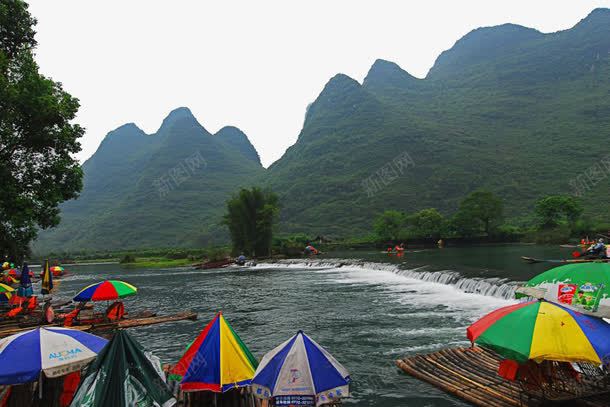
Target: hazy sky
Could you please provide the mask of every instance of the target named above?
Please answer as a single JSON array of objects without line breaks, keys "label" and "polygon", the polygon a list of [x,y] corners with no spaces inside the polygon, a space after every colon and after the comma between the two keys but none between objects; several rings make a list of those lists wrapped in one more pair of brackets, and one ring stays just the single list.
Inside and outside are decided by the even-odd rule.
[{"label": "hazy sky", "polygon": [[339,71],[361,81],[376,58],[393,61],[415,76],[424,77],[440,52],[451,47],[461,36],[476,28],[511,22],[549,32],[570,28],[596,7],[610,7],[610,1],[569,0],[391,1],[359,1],[309,0],[305,1],[103,0],[30,0],[30,10],[37,19],[37,59],[43,73],[64,84],[65,89],[81,100],[78,122],[86,128],[79,157],[83,161],[93,154],[106,133],[127,122],[134,122],[147,133],[155,132],[169,111],[180,106],[188,106],[203,126],[213,133],[225,125],[236,125],[247,134],[259,153],[265,166],[280,158],[286,148],[295,142],[302,125],[306,106],[315,99],[327,81]]}]

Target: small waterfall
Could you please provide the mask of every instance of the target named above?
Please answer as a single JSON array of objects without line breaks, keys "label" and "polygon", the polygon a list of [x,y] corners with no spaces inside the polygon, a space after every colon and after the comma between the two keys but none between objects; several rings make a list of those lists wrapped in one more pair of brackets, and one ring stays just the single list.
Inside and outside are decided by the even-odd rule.
[{"label": "small waterfall", "polygon": [[464,292],[473,293],[505,299],[510,299],[514,298],[515,290],[519,283],[503,278],[470,278],[464,277],[456,271],[446,270],[431,272],[425,271],[403,270],[398,270],[397,274],[426,281],[444,284],[451,285]]},{"label": "small waterfall", "polygon": [[506,278],[492,277],[488,278],[472,277],[464,277],[459,272],[451,270],[425,271],[426,266],[413,269],[403,269],[394,264],[369,262],[353,259],[309,259],[305,260],[283,260],[272,263],[261,263],[257,267],[266,268],[301,268],[332,269],[345,267],[366,270],[391,272],[404,277],[413,279],[454,286],[460,291],[505,299],[515,299],[515,290],[521,283]]}]

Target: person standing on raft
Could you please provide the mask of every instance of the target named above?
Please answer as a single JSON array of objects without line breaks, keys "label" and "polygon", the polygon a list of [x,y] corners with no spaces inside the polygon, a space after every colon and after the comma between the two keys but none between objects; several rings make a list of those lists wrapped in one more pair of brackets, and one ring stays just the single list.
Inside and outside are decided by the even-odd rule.
[{"label": "person standing on raft", "polygon": [[247,259],[243,252],[242,252],[238,258],[235,261],[236,264],[241,266],[245,265]]},{"label": "person standing on raft", "polygon": [[318,255],[319,253],[319,251],[309,243],[308,243],[304,250],[304,254],[307,255]]}]

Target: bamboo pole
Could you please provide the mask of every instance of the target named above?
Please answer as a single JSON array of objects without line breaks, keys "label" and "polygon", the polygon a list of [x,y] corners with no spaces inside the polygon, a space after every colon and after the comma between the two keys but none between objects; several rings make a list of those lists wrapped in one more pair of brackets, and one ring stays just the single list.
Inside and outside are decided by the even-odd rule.
[{"label": "bamboo pole", "polygon": [[479,397],[471,392],[465,392],[461,390],[453,383],[445,380],[436,375],[432,375],[420,369],[416,369],[401,360],[397,360],[396,363],[398,367],[407,373],[419,379],[430,383],[438,387],[447,392],[478,406],[502,406],[501,404],[497,404],[492,400],[489,402]]}]

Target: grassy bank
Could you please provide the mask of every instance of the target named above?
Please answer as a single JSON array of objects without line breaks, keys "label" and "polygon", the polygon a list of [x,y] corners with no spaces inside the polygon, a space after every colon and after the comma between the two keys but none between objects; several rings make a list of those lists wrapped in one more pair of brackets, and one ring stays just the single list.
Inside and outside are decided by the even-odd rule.
[{"label": "grassy bank", "polygon": [[161,268],[184,267],[190,266],[198,262],[186,258],[184,259],[172,259],[160,257],[146,257],[142,258],[136,258],[134,262],[121,262],[122,266],[130,268]]},{"label": "grassy bank", "polygon": [[49,259],[52,264],[67,264],[94,263],[117,262],[126,267],[141,268],[158,268],[181,267],[187,266],[208,261],[216,261],[227,257],[231,254],[228,248],[224,247],[212,247],[208,248],[199,248],[195,249],[189,248],[180,249],[174,248],[168,248],[146,249],[123,251],[86,251],[53,253],[43,256],[35,256],[29,259],[32,262],[38,262],[42,263],[45,259]]}]

